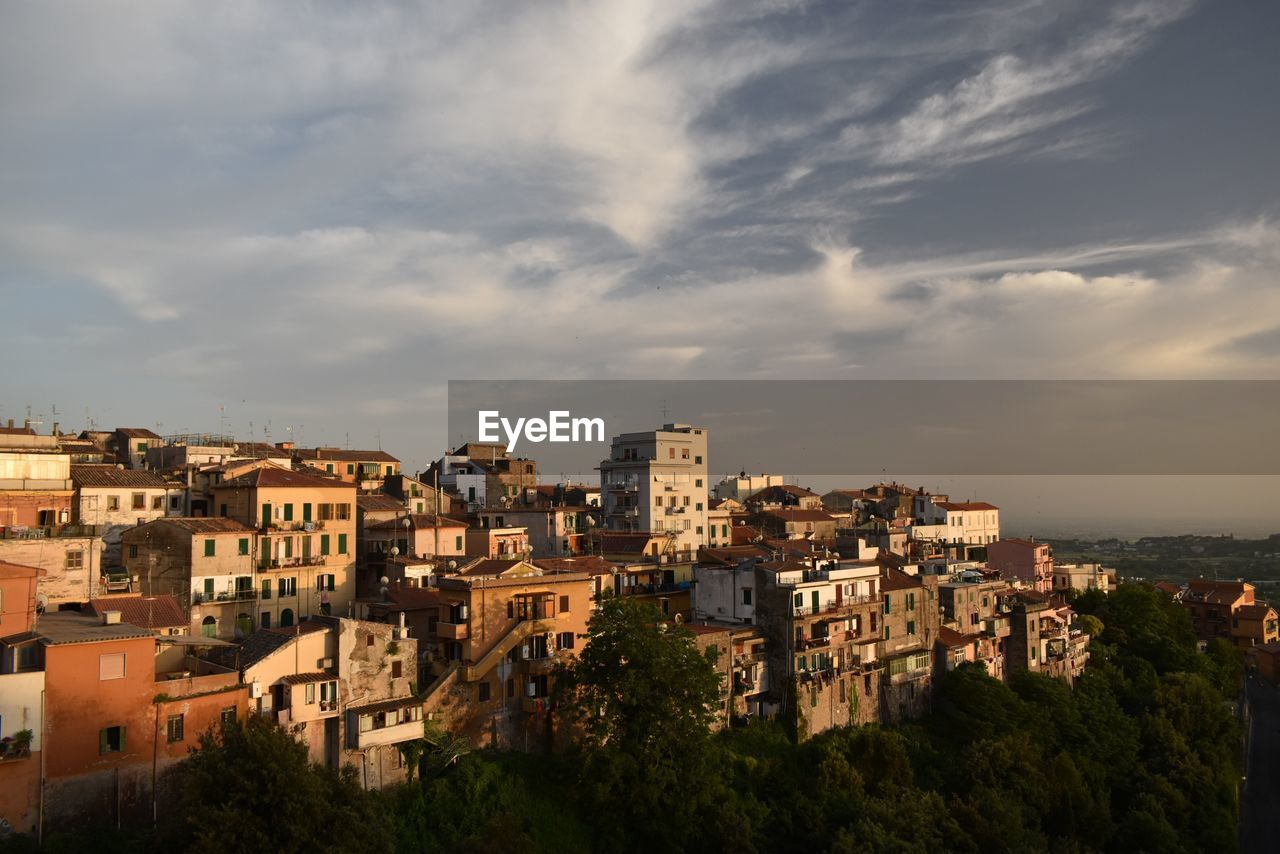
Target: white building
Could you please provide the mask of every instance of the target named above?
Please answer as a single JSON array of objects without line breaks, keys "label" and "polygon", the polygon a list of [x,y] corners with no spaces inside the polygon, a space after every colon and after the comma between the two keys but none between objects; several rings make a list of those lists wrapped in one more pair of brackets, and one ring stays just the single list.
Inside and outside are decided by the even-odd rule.
[{"label": "white building", "polygon": [[186,486],[170,482],[154,472],[143,469],[128,469],[110,465],[72,465],[70,471],[75,490],[76,521],[80,524],[97,526],[104,544],[103,557],[105,568],[120,566],[120,534],[131,527],[171,515],[178,516],[184,512]]},{"label": "white building", "polygon": [[999,508],[987,502],[953,502],[926,496],[923,501],[917,501],[918,514],[912,529],[912,539],[926,539],[955,544],[983,545],[1000,540]]},{"label": "white building", "polygon": [[740,503],[747,497],[768,487],[785,485],[785,478],[781,475],[762,474],[758,475],[747,475],[745,471],[736,476],[726,477],[714,486],[714,494],[717,499],[732,499]]},{"label": "white building", "polygon": [[623,434],[612,439],[610,458],[600,463],[602,506],[606,528],[610,530],[643,532],[666,536],[672,547],[663,551],[674,560],[691,560],[706,538],[708,494],[707,477],[708,434],[705,428],[681,424],[666,424],[660,430]]}]

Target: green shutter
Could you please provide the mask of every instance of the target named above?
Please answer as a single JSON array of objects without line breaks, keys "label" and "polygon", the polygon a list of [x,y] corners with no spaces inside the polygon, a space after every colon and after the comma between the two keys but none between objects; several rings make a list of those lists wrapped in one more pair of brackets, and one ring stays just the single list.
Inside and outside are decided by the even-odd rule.
[{"label": "green shutter", "polygon": [[455,539],[455,548],[460,551],[463,549],[463,537],[458,535]]},{"label": "green shutter", "polygon": [[347,464],[347,474],[350,475],[354,474],[354,464]]},{"label": "green shutter", "polygon": [[204,557],[211,557],[215,556],[215,540],[210,538],[204,541]]},{"label": "green shutter", "polygon": [[248,538],[240,538],[238,542],[238,555],[249,555],[249,542]]},{"label": "green shutter", "polygon": [[272,506],[268,503],[264,503],[261,507],[262,528],[269,527],[272,521]]},{"label": "green shutter", "polygon": [[100,729],[100,739],[99,743],[100,747],[100,755],[105,755],[107,752],[108,741],[107,736],[107,728]]},{"label": "green shutter", "polygon": [[327,534],[322,534],[320,538],[321,542],[320,545],[321,551],[321,555],[326,555],[330,554],[330,536]]},{"label": "green shutter", "polygon": [[303,515],[303,521],[308,522],[312,521],[312,503],[303,503],[302,507]]},{"label": "green shutter", "polygon": [[331,463],[326,464],[326,472],[331,474],[334,473],[334,465]]},{"label": "green shutter", "polygon": [[120,752],[125,752],[126,748],[126,743],[127,727],[122,725],[120,728]]},{"label": "green shutter", "polygon": [[283,517],[285,521],[293,521],[293,503],[285,503],[284,506],[284,513]]},{"label": "green shutter", "polygon": [[343,555],[347,554],[347,534],[341,532],[338,536],[338,553]]}]

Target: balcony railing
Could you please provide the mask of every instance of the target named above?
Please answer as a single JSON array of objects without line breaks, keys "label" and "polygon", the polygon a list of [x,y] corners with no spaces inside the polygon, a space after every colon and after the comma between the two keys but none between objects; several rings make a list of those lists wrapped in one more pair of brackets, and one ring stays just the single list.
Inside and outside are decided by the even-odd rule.
[{"label": "balcony railing", "polygon": [[440,621],[436,623],[436,633],[439,637],[450,640],[463,640],[468,638],[469,634],[469,624],[465,622],[460,622],[456,623]]},{"label": "balcony railing", "polygon": [[879,602],[881,597],[877,595],[865,595],[847,596],[840,600],[830,599],[822,602],[816,607],[811,604],[793,606],[792,613],[796,616],[815,616],[841,612],[848,609],[863,605]]},{"label": "balcony railing", "polygon": [[43,526],[9,525],[0,529],[0,539],[17,540],[57,538],[80,538],[98,536],[97,526],[80,524],[63,524],[65,525]]},{"label": "balcony railing", "polygon": [[259,569],[281,569],[325,565],[328,556],[295,557],[283,558],[259,561]]},{"label": "balcony railing", "polygon": [[258,598],[260,592],[255,588],[242,588],[229,591],[210,593],[198,591],[192,593],[191,604],[196,605],[253,600]]}]

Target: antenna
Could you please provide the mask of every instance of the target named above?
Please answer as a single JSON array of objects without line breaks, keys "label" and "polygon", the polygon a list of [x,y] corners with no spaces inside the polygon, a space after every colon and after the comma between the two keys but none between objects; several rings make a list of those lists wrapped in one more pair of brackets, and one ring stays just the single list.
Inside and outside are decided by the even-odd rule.
[{"label": "antenna", "polygon": [[662,423],[665,425],[667,422],[669,412],[667,402],[664,398],[660,402],[661,406],[662,418]]}]

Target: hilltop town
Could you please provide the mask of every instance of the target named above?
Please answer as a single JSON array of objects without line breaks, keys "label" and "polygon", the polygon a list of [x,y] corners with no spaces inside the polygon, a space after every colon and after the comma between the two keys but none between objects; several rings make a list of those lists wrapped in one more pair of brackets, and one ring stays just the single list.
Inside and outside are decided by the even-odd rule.
[{"label": "hilltop town", "polygon": [[[816,493],[779,476],[746,474],[714,479],[707,466],[712,438],[703,427],[674,423],[614,437],[596,484],[544,482],[536,460],[509,454],[501,443],[465,443],[411,475],[390,452],[247,442],[212,434],[163,436],[143,428],[47,434],[11,423],[0,430],[0,812],[13,830],[34,835],[91,819],[120,826],[151,821],[165,797],[155,781],[189,754],[202,734],[228,722],[264,717],[289,733],[319,766],[353,769],[362,789],[383,789],[413,779],[411,744],[422,740],[426,724],[476,746],[535,752],[556,751],[565,737],[555,692],[556,667],[581,655],[601,603],[618,597],[651,605],[655,619],[713,654],[721,691],[712,728],[735,728],[760,720],[780,722],[798,743],[846,726],[910,722],[931,711],[937,680],[959,667],[978,666],[1000,682],[1034,672],[1073,686],[1089,666],[1092,636],[1072,603],[1077,595],[1108,596],[1117,586],[1116,571],[1097,563],[1059,563],[1048,542],[1002,534],[999,507],[889,481]],[[1187,609],[1202,643],[1224,638],[1274,677],[1280,649],[1276,612],[1245,582],[1193,580],[1162,593]]]}]

